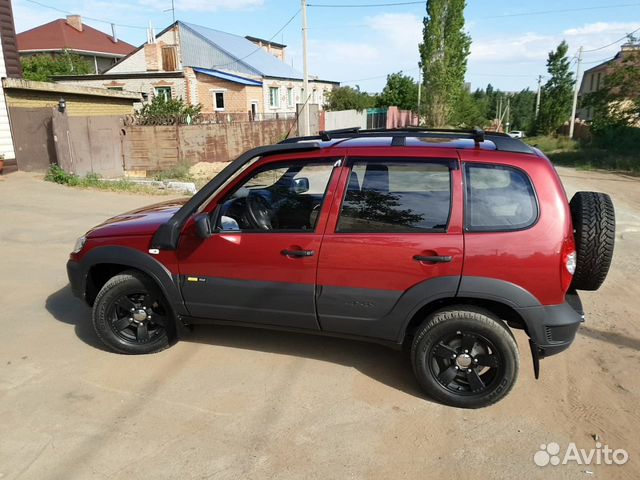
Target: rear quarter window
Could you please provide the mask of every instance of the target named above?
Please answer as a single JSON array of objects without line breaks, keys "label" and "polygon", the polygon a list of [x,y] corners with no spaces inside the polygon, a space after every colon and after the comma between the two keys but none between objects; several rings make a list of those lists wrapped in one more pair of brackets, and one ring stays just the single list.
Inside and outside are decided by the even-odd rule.
[{"label": "rear quarter window", "polygon": [[538,220],[538,205],[534,189],[530,179],[522,170],[508,166],[480,164],[465,164],[465,227],[467,231],[512,231],[525,229],[530,227]]}]

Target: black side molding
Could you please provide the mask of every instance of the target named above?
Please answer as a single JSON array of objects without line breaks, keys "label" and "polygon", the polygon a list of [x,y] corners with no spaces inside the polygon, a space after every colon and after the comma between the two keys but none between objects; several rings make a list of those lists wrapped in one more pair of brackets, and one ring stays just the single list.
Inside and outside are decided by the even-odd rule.
[{"label": "black side molding", "polygon": [[281,144],[260,147],[247,151],[227,166],[178,210],[167,222],[159,227],[154,236],[151,243],[151,248],[162,250],[176,250],[181,230],[188,219],[205,201],[231,177],[250,161],[257,157],[270,155],[312,151],[321,148],[319,142],[305,142],[303,143]]}]

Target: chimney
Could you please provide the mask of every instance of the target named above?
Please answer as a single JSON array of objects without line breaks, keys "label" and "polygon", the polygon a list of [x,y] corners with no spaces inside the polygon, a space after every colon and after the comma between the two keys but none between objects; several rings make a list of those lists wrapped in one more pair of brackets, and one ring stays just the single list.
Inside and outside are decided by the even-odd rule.
[{"label": "chimney", "polygon": [[111,25],[112,31],[112,41],[115,43],[119,42],[118,41],[116,30],[116,26],[113,22]]},{"label": "chimney", "polygon": [[148,43],[144,45],[144,50],[146,67],[146,71],[160,71],[162,64],[162,58],[161,45],[156,43]]},{"label": "chimney", "polygon": [[82,19],[80,15],[69,15],[65,18],[67,19],[67,24],[69,25],[78,31],[81,32],[83,31]]}]

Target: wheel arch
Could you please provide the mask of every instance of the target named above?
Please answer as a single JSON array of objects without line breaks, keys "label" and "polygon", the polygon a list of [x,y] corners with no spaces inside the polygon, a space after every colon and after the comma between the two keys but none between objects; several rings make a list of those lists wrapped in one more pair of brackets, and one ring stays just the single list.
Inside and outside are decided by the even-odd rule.
[{"label": "wheel arch", "polygon": [[187,314],[178,286],[178,276],[172,274],[162,263],[142,252],[128,247],[110,246],[96,248],[88,253],[82,260],[84,275],[83,291],[88,304],[92,305],[99,291],[109,279],[125,270],[136,270],[146,275],[158,286],[176,314],[181,315]]},{"label": "wheel arch", "polygon": [[426,317],[432,313],[448,306],[459,305],[469,305],[484,308],[506,322],[509,327],[527,331],[527,326],[525,320],[513,307],[501,302],[482,298],[466,297],[457,296],[435,300],[421,306],[413,315],[409,320],[404,330],[402,340],[403,343],[413,336],[418,327],[422,324]]},{"label": "wheel arch", "polygon": [[[455,294],[446,295],[444,289],[435,297],[425,297],[423,301],[414,305],[398,338],[399,343],[403,343],[416,329],[429,314],[439,309],[450,305],[467,304],[484,308],[506,322],[511,328],[522,329],[530,336],[537,336],[537,331],[532,323],[535,319],[526,313],[531,307],[541,307],[540,302],[528,291],[512,283],[502,280],[480,277],[468,277],[462,276]],[[431,289],[430,283],[425,285]]]}]

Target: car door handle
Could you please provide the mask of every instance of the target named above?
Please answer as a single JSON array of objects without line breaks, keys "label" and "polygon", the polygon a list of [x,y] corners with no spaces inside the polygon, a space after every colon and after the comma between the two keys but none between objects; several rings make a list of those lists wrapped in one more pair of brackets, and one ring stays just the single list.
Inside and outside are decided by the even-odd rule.
[{"label": "car door handle", "polygon": [[433,264],[438,263],[448,263],[452,261],[452,256],[426,256],[416,255],[412,258],[418,262],[431,263]]},{"label": "car door handle", "polygon": [[310,257],[314,255],[316,253],[312,250],[288,250],[286,249],[281,251],[281,254],[288,257],[293,258],[299,258]]}]

